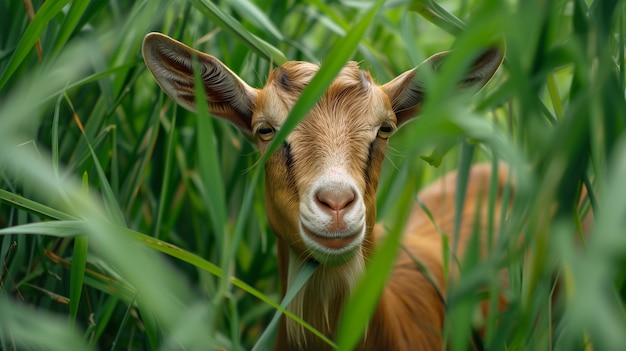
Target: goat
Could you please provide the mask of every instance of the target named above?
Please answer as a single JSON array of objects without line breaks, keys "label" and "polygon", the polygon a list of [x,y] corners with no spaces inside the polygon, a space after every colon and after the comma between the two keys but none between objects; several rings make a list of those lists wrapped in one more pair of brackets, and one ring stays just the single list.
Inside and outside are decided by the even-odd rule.
[{"label": "goat", "polygon": [[[330,338],[334,338],[342,306],[364,271],[368,259],[380,234],[376,231],[376,193],[388,139],[394,131],[419,113],[426,92],[417,72],[424,66],[440,70],[447,53],[432,55],[424,64],[405,72],[384,85],[376,85],[368,72],[361,70],[356,62],[347,62],[324,94],[265,164],[265,200],[268,223],[277,237],[279,273],[283,294],[305,260],[316,260],[320,266],[288,308]],[[210,113],[231,122],[256,143],[260,153],[264,152],[301,93],[319,69],[317,65],[305,62],[289,61],[273,71],[262,89],[252,88],[215,57],[197,51],[162,34],[150,33],[144,38],[143,55],[147,66],[163,90],[175,101],[192,112],[196,109],[192,57],[197,56]],[[445,284],[443,274],[442,239],[433,222],[416,206],[405,229],[403,244],[408,251],[400,254],[359,348],[366,350],[436,350],[442,347],[445,304],[438,292]],[[442,231],[452,233],[454,177],[452,173],[426,189],[419,195]],[[462,253],[481,204],[487,204],[486,195],[491,174],[489,166],[472,167],[458,247]],[[276,350],[326,350],[328,345],[292,320],[283,318],[279,326]],[[478,89],[488,82],[501,64],[504,54],[502,48],[489,48],[480,53],[459,85],[465,88]],[[413,261],[412,256],[417,257],[430,271],[439,287],[435,287]]]}]

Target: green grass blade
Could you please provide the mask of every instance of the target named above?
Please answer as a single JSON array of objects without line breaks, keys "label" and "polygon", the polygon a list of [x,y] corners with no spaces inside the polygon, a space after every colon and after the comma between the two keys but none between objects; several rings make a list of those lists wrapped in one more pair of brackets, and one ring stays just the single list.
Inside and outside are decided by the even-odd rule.
[{"label": "green grass blade", "polygon": [[463,32],[466,26],[461,20],[446,10],[436,2],[432,0],[413,0],[410,6],[411,10],[416,12],[429,21],[439,27],[445,30],[452,35],[456,36]]},{"label": "green grass blade", "polygon": [[332,8],[328,4],[323,1],[319,0],[308,0],[308,2],[314,4],[316,8],[323,13],[341,28],[344,30],[348,30],[350,25],[342,18],[340,13]]},{"label": "green grass blade", "polygon": [[52,143],[51,147],[52,165],[55,176],[59,177],[59,119],[60,107],[63,96],[63,94],[59,94],[58,98],[56,102],[54,115],[52,125]]},{"label": "green grass blade", "polygon": [[[164,213],[166,206],[167,195],[172,193],[171,188],[173,186],[171,182],[171,173],[166,171],[163,177],[157,211],[155,222],[153,229],[153,235],[160,239],[164,239],[165,233],[161,233],[162,223],[164,220]],[[176,108],[174,111],[168,136],[167,146],[165,152],[165,169],[170,171],[174,153],[174,149],[173,145],[176,133],[173,127],[176,125]]]},{"label": "green grass blade", "polygon": [[458,256],[458,246],[461,226],[464,225],[461,221],[465,200],[467,187],[469,181],[470,169],[474,153],[474,147],[465,142],[461,144],[461,155],[459,161],[458,174],[457,179],[456,190],[454,198],[454,231],[453,236],[455,244],[452,250],[454,257]]},{"label": "green grass blade", "polygon": [[218,6],[211,2],[206,0],[190,0],[191,3],[207,17],[226,32],[242,41],[259,55],[278,64],[282,64],[287,60],[283,53],[278,49],[247,31],[239,22],[223,11]]},{"label": "green grass blade", "polygon": [[[286,309],[291,301],[311,277],[317,268],[317,266],[311,262],[307,261],[301,268],[292,283],[287,290],[283,299],[280,305]],[[280,318],[282,314],[280,311],[276,311],[270,322],[257,342],[252,349],[252,351],[259,351],[271,349],[274,336],[276,332]],[[328,340],[327,342],[329,345],[333,345],[332,341]]]},{"label": "green grass blade", "polygon": [[563,109],[557,85],[556,84],[555,78],[553,74],[548,76],[548,85],[549,93],[553,106],[554,112],[557,118],[561,118],[563,115]]},{"label": "green grass blade", "polygon": [[[127,179],[121,188],[122,202],[126,208],[132,208],[143,185],[145,180],[143,176],[153,160],[154,149],[157,143],[160,129],[160,114],[159,105],[153,106],[147,114],[149,119],[141,133],[146,140],[137,140],[134,146],[133,154],[136,164],[131,171],[127,172],[126,177]],[[158,101],[162,101],[162,96],[160,96]]]},{"label": "green grass blade", "polygon": [[327,59],[322,65],[317,73],[304,90],[290,112],[285,122],[278,131],[262,157],[262,164],[282,143],[287,136],[291,131],[306,115],[324,93],[335,77],[351,56],[356,49],[360,41],[374,19],[384,1],[379,0],[367,12],[358,23],[353,26],[346,36],[337,41],[329,53]]},{"label": "green grass blade", "polygon": [[[200,174],[204,189],[202,196],[213,222],[214,235],[217,239],[216,243],[223,255],[219,256],[221,269],[229,272],[232,262],[231,249],[232,241],[227,229],[225,209],[226,203],[224,188],[224,182],[221,175],[218,160],[218,154],[214,140],[215,132],[213,126],[213,122],[210,118],[200,68],[196,56],[193,57],[195,89],[195,98],[197,109],[197,145],[198,149]],[[218,285],[218,289],[213,299],[213,303],[219,310],[222,306],[231,282],[226,275],[222,275]]]},{"label": "green grass blade", "polygon": [[[75,326],[82,292],[87,259],[88,243],[88,237],[85,235],[80,235],[74,238],[74,244],[72,252],[72,258],[70,280],[70,323]],[[88,192],[88,178],[87,173],[84,173],[83,182],[83,186],[86,192]]]},{"label": "green grass blade", "polygon": [[[114,350],[114,346],[118,344],[118,339],[119,341],[120,336],[125,329],[126,324],[128,319],[131,314],[132,308],[132,304],[129,304],[119,326],[118,325],[118,330],[116,334],[115,338],[112,344],[113,345],[112,350],[113,351]],[[153,345],[155,345],[155,341],[151,340]],[[147,329],[150,329],[148,325]]]},{"label": "green grass blade", "polygon": [[239,13],[250,21],[254,23],[259,28],[266,31],[279,41],[283,41],[284,37],[280,30],[279,30],[264,12],[262,12],[256,4],[248,0],[233,0],[229,2]]},{"label": "green grass blade", "polygon": [[202,156],[198,159],[201,178],[206,189],[203,194],[207,206],[210,212],[211,217],[214,223],[213,228],[215,234],[219,236],[225,235],[226,225],[225,203],[224,182],[221,175],[218,155],[214,140],[215,131],[213,127],[213,122],[209,114],[205,98],[206,95],[204,91],[200,75],[200,70],[197,65],[197,61],[194,60],[195,84],[196,88],[197,123],[197,141],[198,155]]},{"label": "green grass blade", "polygon": [[97,344],[101,336],[109,322],[112,319],[113,313],[119,301],[117,298],[110,298],[106,303],[101,309],[99,314],[97,314],[94,318],[96,321],[96,325],[95,329],[93,333],[93,343]]},{"label": "green grass blade", "polygon": [[[117,199],[110,185],[107,177],[91,144],[87,142],[88,147],[94,162],[95,167],[101,184],[101,188],[104,202],[105,210],[106,208],[108,214],[117,224],[121,225],[125,225],[125,219],[117,201]],[[86,136],[83,132],[83,135],[86,139]]]},{"label": "green grass blade", "polygon": [[402,193],[396,204],[395,215],[388,233],[376,249],[372,256],[365,273],[357,285],[354,291],[344,306],[338,325],[337,340],[337,350],[353,350],[363,335],[374,311],[385,286],[385,283],[394,264],[400,247],[399,243],[414,197],[410,190]]},{"label": "green grass blade", "polygon": [[77,218],[57,209],[50,207],[16,194],[7,191],[3,189],[0,189],[0,200],[3,200],[15,208],[24,210],[43,219],[72,220],[76,220]]},{"label": "green grass blade", "polygon": [[[220,268],[212,263],[194,254],[181,249],[169,243],[158,240],[137,232],[127,229],[123,229],[126,234],[134,237],[144,244],[158,251],[179,259],[184,262],[191,264],[198,268],[206,271],[218,277],[225,276]],[[241,289],[286,315],[288,317],[303,325],[310,330],[315,330],[310,325],[294,314],[275,302],[259,291],[250,286],[236,277],[228,276],[227,278],[231,284]],[[316,333],[320,337],[326,339],[322,334]]]},{"label": "green grass blade", "polygon": [[84,233],[83,221],[52,221],[48,222],[36,222],[0,229],[0,235],[19,234],[40,234],[58,237],[72,237]]},{"label": "green grass blade", "polygon": [[64,19],[63,23],[59,32],[56,38],[54,46],[52,50],[55,53],[61,50],[62,48],[67,42],[71,35],[76,29],[76,27],[86,10],[90,3],[90,1],[86,0],[80,0],[76,1],[72,1],[71,6]]}]

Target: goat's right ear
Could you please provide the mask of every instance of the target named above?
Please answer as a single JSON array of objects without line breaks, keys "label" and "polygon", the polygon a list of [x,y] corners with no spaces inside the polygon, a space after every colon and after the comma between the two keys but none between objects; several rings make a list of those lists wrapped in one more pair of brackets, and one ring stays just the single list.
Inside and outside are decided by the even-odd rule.
[{"label": "goat's right ear", "polygon": [[[419,114],[424,98],[427,93],[427,88],[421,78],[421,73],[426,70],[432,73],[438,72],[446,69],[446,60],[451,52],[441,52],[430,57],[417,67],[411,70],[405,72],[386,84],[382,86],[383,91],[388,95],[391,101],[393,109],[396,114],[398,127],[418,114]],[[476,91],[483,87],[492,77],[496,72],[500,66],[504,58],[505,50],[504,46],[495,46],[484,50],[475,57],[467,72],[457,83],[457,89],[460,91]]]},{"label": "goat's right ear", "polygon": [[195,112],[195,88],[192,56],[196,56],[201,70],[200,74],[202,79],[210,113],[216,116],[221,117],[233,123],[249,137],[251,133],[251,122],[254,104],[258,94],[258,90],[251,87],[247,84],[215,57],[195,50],[165,35],[158,33],[150,33],[144,38],[142,51],[146,65],[162,89],[175,101],[187,109]]}]

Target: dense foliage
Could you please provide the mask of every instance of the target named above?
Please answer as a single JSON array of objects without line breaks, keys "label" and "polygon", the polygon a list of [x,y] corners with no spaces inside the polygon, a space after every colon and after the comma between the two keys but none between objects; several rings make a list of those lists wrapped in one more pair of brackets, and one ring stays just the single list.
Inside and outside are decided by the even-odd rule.
[{"label": "dense foliage", "polygon": [[[160,31],[217,57],[254,86],[261,87],[270,69],[288,59],[321,62],[330,72],[349,58],[358,61],[381,83],[414,66],[434,52],[455,48],[447,73],[431,85],[421,118],[403,127],[393,136],[379,191],[379,218],[389,223],[404,216],[419,187],[453,168],[466,175],[470,163],[502,161],[510,165],[517,183],[512,206],[487,258],[479,262],[469,254],[457,283],[450,287],[446,331],[451,350],[465,350],[473,327],[484,326],[483,348],[493,350],[615,350],[626,345],[626,136],[624,2],[594,0],[503,0],[323,1],[197,0],[181,1],[28,0],[0,2],[0,348],[6,350],[37,349],[270,349],[275,325],[270,322],[280,303],[273,236],[264,216],[262,166],[253,147],[233,127],[222,121],[198,117],[174,105],[160,90],[145,68],[140,51],[143,36],[150,31]],[[454,81],[477,48],[505,40],[508,59],[487,88],[472,98],[454,96]],[[368,269],[367,281],[348,305],[337,346],[348,350],[363,331],[362,304],[375,304],[376,290],[368,287],[384,284],[386,262],[392,259],[384,250]],[[476,321],[476,305],[488,298],[494,311],[486,321]],[[581,232],[581,217],[593,210],[594,224],[585,237]],[[510,272],[509,288],[499,286],[496,273],[506,267]],[[496,298],[501,291],[508,297],[508,307],[497,312]],[[312,99],[325,90],[324,83],[310,89]],[[307,110],[293,111],[294,121]]]}]

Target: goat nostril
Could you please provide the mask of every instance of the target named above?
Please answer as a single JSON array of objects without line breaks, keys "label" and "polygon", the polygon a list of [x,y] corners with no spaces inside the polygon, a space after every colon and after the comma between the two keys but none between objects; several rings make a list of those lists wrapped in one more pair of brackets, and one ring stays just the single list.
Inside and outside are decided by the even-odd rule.
[{"label": "goat nostril", "polygon": [[352,190],[340,191],[326,191],[322,190],[317,193],[315,197],[316,201],[320,207],[328,209],[334,211],[339,211],[344,209],[350,206],[350,204],[354,202],[355,196],[354,192]]}]

